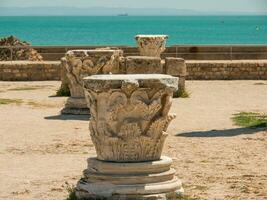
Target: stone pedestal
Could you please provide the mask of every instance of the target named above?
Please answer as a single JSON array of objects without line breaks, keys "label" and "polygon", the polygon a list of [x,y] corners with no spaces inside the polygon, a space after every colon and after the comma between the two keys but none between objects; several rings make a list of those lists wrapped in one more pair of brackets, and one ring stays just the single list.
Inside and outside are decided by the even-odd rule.
[{"label": "stone pedestal", "polygon": [[65,107],[61,112],[64,114],[89,114],[89,110],[86,102],[84,97],[84,93],[82,79],[85,77],[96,74],[100,74],[119,73],[120,69],[119,68],[119,63],[123,53],[121,50],[114,50],[106,48],[107,49],[82,50],[72,50],[67,52],[64,58],[62,58],[62,66],[66,72],[66,76],[68,80],[67,82],[70,89],[71,97],[67,101]]},{"label": "stone pedestal", "polygon": [[88,158],[88,166],[86,170],[84,170],[83,177],[78,183],[76,190],[76,196],[81,199],[88,199],[94,197],[105,197],[109,199],[123,199],[127,200],[131,199],[134,200],[139,199],[160,200],[165,200],[167,195],[168,196],[182,195],[180,194],[184,192],[180,181],[175,176],[175,170],[171,168],[172,160],[168,157],[162,157],[157,161],[153,161],[134,163],[120,163],[101,161],[95,158]]},{"label": "stone pedestal", "polygon": [[65,106],[61,111],[62,114],[66,114],[81,115],[88,115],[90,114],[89,107],[88,109],[87,104],[84,97],[69,97],[66,102],[65,105]]},{"label": "stone pedestal", "polygon": [[139,35],[135,36],[140,53],[141,56],[145,56],[160,57],[161,53],[165,50],[166,42],[166,41],[168,37],[167,35]]},{"label": "stone pedestal", "polygon": [[88,167],[84,172],[84,176],[78,183],[76,189],[76,196],[79,198],[88,198],[93,197],[113,199],[166,199],[166,195],[171,195],[182,192],[181,182],[174,176],[175,172],[171,167],[172,159],[161,156],[163,145],[167,135],[166,131],[169,124],[176,116],[173,114],[169,114],[172,100],[173,91],[177,90],[178,78],[167,75],[155,74],[148,74],[142,75],[96,75],[84,78],[85,97],[91,110],[90,131],[91,138],[95,146],[97,157],[88,159]]}]

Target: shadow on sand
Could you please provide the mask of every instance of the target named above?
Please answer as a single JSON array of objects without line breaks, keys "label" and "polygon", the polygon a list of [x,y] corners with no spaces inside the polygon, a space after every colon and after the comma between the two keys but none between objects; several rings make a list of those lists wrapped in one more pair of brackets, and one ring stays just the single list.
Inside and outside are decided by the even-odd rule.
[{"label": "shadow on sand", "polygon": [[263,127],[261,128],[237,128],[233,129],[217,130],[204,131],[188,132],[183,133],[175,135],[178,137],[231,137],[241,135],[247,135],[252,134],[263,131],[267,131],[267,127]]},{"label": "shadow on sand", "polygon": [[90,115],[56,115],[54,116],[50,116],[44,117],[44,119],[51,120],[76,120],[89,121],[90,119]]}]

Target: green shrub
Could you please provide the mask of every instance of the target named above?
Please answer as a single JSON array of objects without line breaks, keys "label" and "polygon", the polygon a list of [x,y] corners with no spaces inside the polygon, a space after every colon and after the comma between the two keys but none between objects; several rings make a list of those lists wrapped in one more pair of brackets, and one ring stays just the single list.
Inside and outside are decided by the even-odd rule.
[{"label": "green shrub", "polygon": [[267,115],[253,112],[241,112],[233,115],[232,119],[235,125],[243,127],[249,127],[253,128],[260,127],[266,127],[267,125]]},{"label": "green shrub", "polygon": [[60,97],[61,96],[68,96],[66,97],[71,96],[70,92],[69,87],[65,86],[63,87],[62,87],[57,91],[56,96]]},{"label": "green shrub", "polygon": [[175,92],[174,93],[173,97],[176,98],[189,98],[190,97],[190,93],[185,89],[183,90],[179,90]]}]

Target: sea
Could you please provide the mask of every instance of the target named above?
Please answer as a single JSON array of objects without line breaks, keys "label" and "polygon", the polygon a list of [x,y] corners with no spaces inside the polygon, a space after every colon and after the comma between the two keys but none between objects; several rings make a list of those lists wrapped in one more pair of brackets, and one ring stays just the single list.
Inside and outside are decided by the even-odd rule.
[{"label": "sea", "polygon": [[256,44],[267,45],[267,16],[94,16],[50,16],[48,17],[26,16],[24,17],[0,17],[0,38],[12,35],[29,42],[33,45],[122,45],[135,46],[134,36],[138,34],[165,34],[169,36],[167,45],[201,45],[252,44]]}]

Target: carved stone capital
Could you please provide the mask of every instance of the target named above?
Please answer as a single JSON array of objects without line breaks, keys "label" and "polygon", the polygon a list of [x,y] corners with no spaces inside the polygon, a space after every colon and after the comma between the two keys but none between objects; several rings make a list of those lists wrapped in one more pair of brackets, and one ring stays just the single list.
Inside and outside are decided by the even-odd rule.
[{"label": "carved stone capital", "polygon": [[72,97],[84,97],[84,94],[82,84],[82,79],[85,77],[96,74],[100,74],[119,73],[119,61],[122,56],[123,52],[120,50],[115,50],[107,48],[102,49],[86,50],[72,50],[67,52],[64,59],[62,59],[62,66],[65,68],[66,74],[69,80],[69,86]]},{"label": "carved stone capital", "polygon": [[172,102],[173,91],[177,90],[178,78],[166,75],[154,74],[147,74],[145,75],[96,75],[84,78],[85,96],[91,112],[90,129],[91,137],[96,149],[98,159],[107,161],[124,162],[133,162],[157,160],[160,159],[164,141],[167,135],[166,131],[169,124],[175,115],[169,114],[170,107]]},{"label": "carved stone capital", "polygon": [[167,35],[137,35],[135,37],[140,53],[141,56],[147,56],[160,57],[161,53],[165,50],[166,42],[166,41],[168,37]]}]

